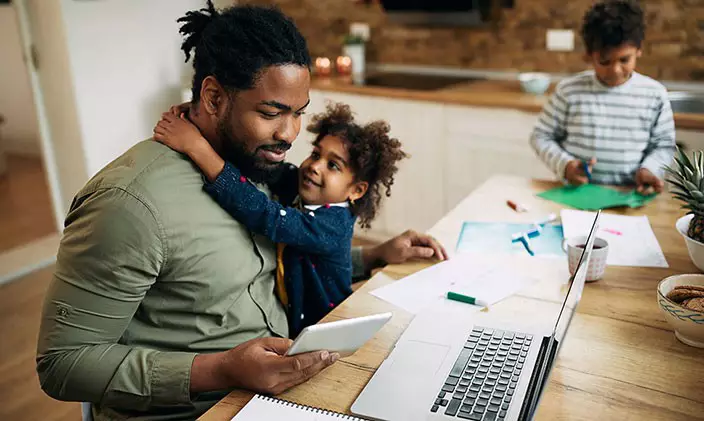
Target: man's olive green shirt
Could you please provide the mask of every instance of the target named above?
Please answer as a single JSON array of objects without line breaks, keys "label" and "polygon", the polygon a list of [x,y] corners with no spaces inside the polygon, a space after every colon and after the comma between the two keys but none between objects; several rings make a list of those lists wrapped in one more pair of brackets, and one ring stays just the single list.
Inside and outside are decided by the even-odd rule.
[{"label": "man's olive green shirt", "polygon": [[[189,393],[191,364],[196,354],[223,351],[254,338],[273,336],[288,337],[286,312],[274,293],[275,245],[264,237],[252,233],[226,213],[204,192],[202,175],[187,158],[154,141],[143,141],[98,172],[75,197],[66,220],[53,280],[45,300],[38,345],[37,368],[43,390],[55,399],[92,402],[96,421],[129,419],[152,420],[194,419],[224,396],[224,392],[196,395]],[[363,272],[360,249],[353,250],[354,273]]]}]

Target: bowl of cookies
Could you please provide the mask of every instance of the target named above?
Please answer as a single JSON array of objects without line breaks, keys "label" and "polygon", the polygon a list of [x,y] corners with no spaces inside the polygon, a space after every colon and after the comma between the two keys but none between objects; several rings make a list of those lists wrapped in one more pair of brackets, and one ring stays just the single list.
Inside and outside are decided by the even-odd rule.
[{"label": "bowl of cookies", "polygon": [[657,292],[658,304],[666,319],[673,328],[677,339],[686,344],[695,347],[704,348],[704,275],[698,274],[685,274],[671,276],[660,281]]}]

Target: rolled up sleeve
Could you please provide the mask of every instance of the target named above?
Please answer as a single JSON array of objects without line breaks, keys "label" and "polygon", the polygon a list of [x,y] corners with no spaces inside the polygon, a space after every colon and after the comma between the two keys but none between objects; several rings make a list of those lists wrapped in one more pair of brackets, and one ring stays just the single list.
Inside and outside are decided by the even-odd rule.
[{"label": "rolled up sleeve", "polygon": [[358,246],[351,248],[352,275],[353,282],[359,281],[366,278],[370,277],[370,273],[365,267],[363,257],[363,248]]},{"label": "rolled up sleeve", "polygon": [[145,295],[156,281],[168,254],[157,215],[145,202],[125,190],[110,188],[93,192],[75,200],[66,221],[66,226],[59,250],[55,273],[44,303],[37,349],[37,369],[42,389],[52,398],[68,401],[84,401],[118,408],[144,410],[156,406],[186,405],[190,403],[190,371],[195,354],[187,352],[168,352],[125,345],[121,339]]}]

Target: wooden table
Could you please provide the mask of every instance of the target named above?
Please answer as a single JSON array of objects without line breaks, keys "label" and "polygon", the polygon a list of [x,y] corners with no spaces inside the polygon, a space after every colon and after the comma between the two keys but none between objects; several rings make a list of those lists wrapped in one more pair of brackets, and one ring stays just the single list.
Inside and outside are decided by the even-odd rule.
[{"label": "wooden table", "polygon": [[[704,419],[704,350],[691,347],[679,342],[661,314],[656,302],[656,285],[662,279],[673,274],[699,272],[689,259],[684,241],[674,227],[675,221],[682,213],[678,204],[667,195],[662,195],[642,209],[615,212],[627,215],[647,215],[670,266],[666,269],[655,268],[609,267],[603,280],[587,284],[538,410],[537,420],[661,420],[666,421]],[[375,337],[354,355],[337,363],[306,383],[283,393],[280,398],[303,404],[349,413],[349,408],[412,318],[410,314],[369,294],[374,289],[426,267],[422,262],[385,267],[383,273],[388,276],[375,276],[328,316],[325,321],[359,316],[392,310],[395,316]],[[506,176],[497,176],[488,181],[469,196],[429,231],[449,249],[453,249],[463,220],[519,222],[532,222],[560,209],[559,205],[539,199],[533,195],[556,184]],[[512,257],[511,264],[539,275],[541,280],[528,289],[498,303],[488,310],[500,317],[554,320],[556,309],[565,293],[566,261],[547,262],[543,259]],[[200,418],[205,421],[225,421],[233,417],[253,394],[235,390]],[[505,205],[507,198],[528,205],[532,212],[517,214]]]}]

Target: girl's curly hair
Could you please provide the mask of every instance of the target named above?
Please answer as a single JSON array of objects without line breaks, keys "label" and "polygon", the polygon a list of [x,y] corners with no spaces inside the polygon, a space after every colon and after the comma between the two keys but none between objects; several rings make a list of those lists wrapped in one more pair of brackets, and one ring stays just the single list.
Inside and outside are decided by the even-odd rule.
[{"label": "girl's curly hair", "polygon": [[317,136],[312,144],[317,145],[324,137],[330,135],[339,137],[345,141],[350,157],[350,163],[355,175],[355,181],[362,181],[367,182],[369,186],[365,195],[351,205],[352,212],[359,217],[361,228],[369,228],[371,222],[377,214],[383,196],[390,197],[395,174],[398,170],[397,162],[409,156],[402,151],[400,140],[389,137],[390,125],[384,121],[375,121],[362,126],[355,122],[353,113],[348,105],[341,103],[328,103],[325,112],[313,116],[307,130]]}]

